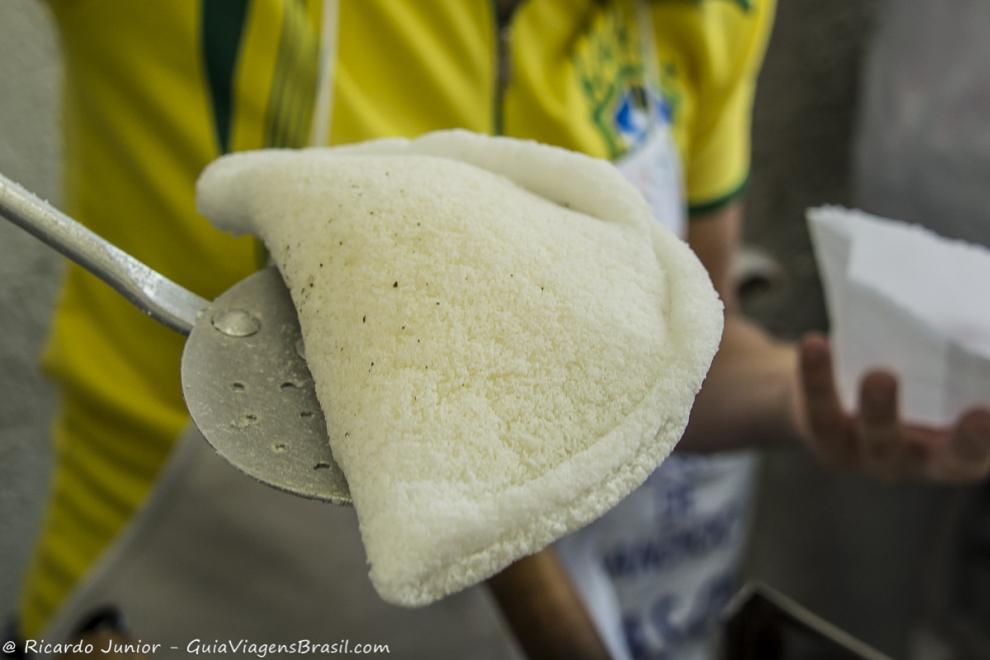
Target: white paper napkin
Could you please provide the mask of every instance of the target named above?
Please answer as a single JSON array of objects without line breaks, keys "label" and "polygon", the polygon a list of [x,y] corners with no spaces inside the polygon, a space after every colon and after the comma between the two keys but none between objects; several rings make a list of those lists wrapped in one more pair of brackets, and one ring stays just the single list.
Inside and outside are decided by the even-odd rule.
[{"label": "white paper napkin", "polygon": [[924,424],[947,425],[973,405],[990,405],[990,251],[981,246],[945,239],[923,228],[838,207],[821,207],[807,211],[815,251],[825,290],[841,398],[848,409],[854,410],[860,379],[867,370],[878,367],[891,370],[900,377],[902,410],[906,419]]}]

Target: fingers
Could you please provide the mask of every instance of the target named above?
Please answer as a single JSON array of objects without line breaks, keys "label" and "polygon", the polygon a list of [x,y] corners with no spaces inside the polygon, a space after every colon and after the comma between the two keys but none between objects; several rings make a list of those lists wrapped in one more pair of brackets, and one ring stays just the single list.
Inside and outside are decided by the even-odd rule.
[{"label": "fingers", "polygon": [[948,482],[976,481],[990,476],[990,407],[970,411],[949,431],[902,424],[899,411],[897,378],[889,372],[875,371],[868,373],[861,382],[858,411],[855,417],[846,416],[837,393],[830,347],[826,339],[819,335],[809,335],[800,344],[801,393],[809,443],[824,462],[834,467],[853,468],[886,479],[920,478]]},{"label": "fingers", "polygon": [[891,373],[883,371],[872,371],[865,376],[861,382],[855,438],[862,468],[867,472],[888,480],[915,476],[923,469],[924,457],[921,448],[908,442],[901,426],[899,415],[897,379]]},{"label": "fingers", "polygon": [[969,411],[960,418],[946,444],[933,458],[927,472],[930,478],[941,481],[960,482],[970,482],[980,480],[990,475],[990,409],[980,408]]},{"label": "fingers", "polygon": [[857,462],[855,440],[849,430],[849,423],[839,400],[834,379],[831,351],[827,340],[822,335],[812,334],[802,340],[800,348],[800,364],[802,388],[810,440],[824,462],[837,467],[848,467]]}]

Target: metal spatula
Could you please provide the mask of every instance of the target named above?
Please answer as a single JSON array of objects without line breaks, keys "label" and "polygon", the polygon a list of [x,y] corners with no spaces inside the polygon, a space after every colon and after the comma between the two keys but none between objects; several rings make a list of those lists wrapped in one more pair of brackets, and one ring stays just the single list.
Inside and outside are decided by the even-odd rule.
[{"label": "metal spatula", "polygon": [[305,361],[298,319],[278,270],[270,266],[240,281],[211,303],[164,277],[0,174],[0,214],[108,283],[139,309],[171,329],[188,336],[181,362],[182,391],[193,421],[216,452],[234,466],[263,483],[296,495],[337,503],[351,502],[345,477],[332,458],[325,421],[317,401],[313,382]]}]

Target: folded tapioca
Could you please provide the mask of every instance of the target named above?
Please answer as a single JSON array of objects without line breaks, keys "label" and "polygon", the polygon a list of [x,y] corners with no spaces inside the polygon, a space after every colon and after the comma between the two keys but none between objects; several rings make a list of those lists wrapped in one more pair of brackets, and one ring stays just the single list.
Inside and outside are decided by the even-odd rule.
[{"label": "folded tapioca", "polygon": [[386,601],[419,606],[477,582],[599,516],[642,483],[676,445],[719,341],[722,325],[721,305],[703,268],[686,245],[655,222],[645,201],[609,163],[536,143],[449,130],[410,141],[388,140],[343,148],[252,152],[225,156],[210,166],[198,181],[198,208],[220,228],[260,235],[281,272],[298,311],[308,362],[327,422],[333,454],[348,479],[376,589]]}]

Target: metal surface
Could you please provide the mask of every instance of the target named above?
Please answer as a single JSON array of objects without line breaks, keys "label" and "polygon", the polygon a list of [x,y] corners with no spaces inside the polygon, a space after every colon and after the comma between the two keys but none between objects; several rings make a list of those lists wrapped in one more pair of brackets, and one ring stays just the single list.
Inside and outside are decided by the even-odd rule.
[{"label": "metal surface", "polygon": [[182,384],[186,403],[198,428],[220,456],[250,476],[278,489],[302,496],[341,504],[350,502],[349,491],[343,474],[332,458],[324,417],[318,404],[311,375],[301,354],[301,337],[296,313],[278,270],[267,268],[246,278],[217,298],[192,330],[182,356]]},{"label": "metal surface", "polygon": [[134,305],[168,327],[189,336],[182,358],[182,383],[186,404],[198,429],[219,454],[237,468],[267,485],[298,495],[336,503],[350,503],[349,491],[343,474],[331,456],[326,426],[303,355],[297,318],[288,293],[277,270],[271,267],[246,278],[211,303],[169,280],[0,174],[0,214],[110,284]]},{"label": "metal surface", "polygon": [[0,174],[0,214],[91,272],[113,287],[137,307],[161,323],[183,334],[188,334],[195,323],[198,314],[207,307],[208,302],[171,281],[105,240],[12,181]]}]

